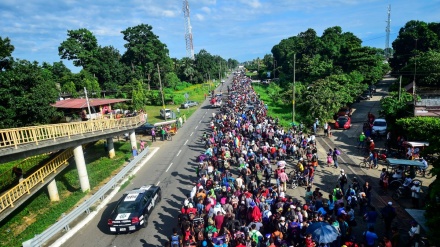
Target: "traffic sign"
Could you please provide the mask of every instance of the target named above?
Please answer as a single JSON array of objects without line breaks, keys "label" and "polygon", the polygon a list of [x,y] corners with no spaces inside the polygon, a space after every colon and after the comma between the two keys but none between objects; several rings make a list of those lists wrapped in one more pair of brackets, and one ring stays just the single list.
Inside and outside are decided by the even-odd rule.
[{"label": "traffic sign", "polygon": [[187,94],[186,92],[184,96],[188,101],[189,96],[188,92]]}]

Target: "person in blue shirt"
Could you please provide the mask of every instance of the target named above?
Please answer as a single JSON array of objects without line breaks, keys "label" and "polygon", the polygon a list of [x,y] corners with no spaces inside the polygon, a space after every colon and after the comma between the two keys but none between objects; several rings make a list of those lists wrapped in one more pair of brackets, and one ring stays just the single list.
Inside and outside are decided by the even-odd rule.
[{"label": "person in blue shirt", "polygon": [[367,225],[367,229],[370,229],[372,227],[374,228],[376,224],[376,221],[378,217],[378,213],[376,212],[375,207],[371,206],[370,206],[368,211],[364,216],[365,221],[366,219]]},{"label": "person in blue shirt", "polygon": [[375,245],[375,243],[378,238],[377,234],[374,231],[374,227],[369,227],[368,231],[364,232],[364,236],[366,247],[374,247]]}]

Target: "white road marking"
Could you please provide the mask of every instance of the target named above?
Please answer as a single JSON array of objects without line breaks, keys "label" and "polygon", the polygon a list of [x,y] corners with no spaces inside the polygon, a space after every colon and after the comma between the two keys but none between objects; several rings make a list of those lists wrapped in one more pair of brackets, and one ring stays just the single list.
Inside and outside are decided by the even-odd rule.
[{"label": "white road marking", "polygon": [[182,150],[179,150],[179,151],[176,156],[176,157],[180,155],[178,154],[180,154]]},{"label": "white road marking", "polygon": [[203,121],[201,120],[198,122],[201,123]]},{"label": "white road marking", "polygon": [[157,187],[160,183],[160,182],[159,180],[156,185]]},{"label": "white road marking", "polygon": [[191,136],[195,133],[193,132],[189,135]]},{"label": "white road marking", "polygon": [[198,124],[195,128],[196,130],[198,128]]},{"label": "white road marking", "polygon": [[170,169],[173,164],[174,163],[171,163],[165,172],[168,172],[169,168]]},{"label": "white road marking", "polygon": [[[184,144],[185,146],[187,144],[188,140],[186,140]],[[192,134],[191,133],[191,135],[192,135]]]}]

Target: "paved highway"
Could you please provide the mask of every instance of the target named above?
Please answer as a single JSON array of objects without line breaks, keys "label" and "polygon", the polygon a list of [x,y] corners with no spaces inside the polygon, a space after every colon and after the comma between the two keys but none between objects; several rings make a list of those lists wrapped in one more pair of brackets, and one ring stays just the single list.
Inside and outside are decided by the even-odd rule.
[{"label": "paved highway", "polygon": [[[195,174],[195,159],[201,152],[205,151],[199,140],[203,133],[208,128],[210,120],[212,116],[212,112],[218,110],[211,108],[206,100],[197,111],[191,116],[174,137],[172,141],[166,141],[161,144],[158,151],[137,173],[128,186],[123,190],[127,190],[149,184],[158,184],[162,189],[162,200],[150,216],[148,227],[130,234],[123,234],[117,235],[109,233],[107,224],[107,220],[118,199],[122,196],[123,191],[117,193],[108,205],[90,222],[65,243],[61,246],[71,247],[88,246],[111,246],[115,247],[122,246],[141,246],[145,247],[160,246],[164,246],[168,238],[172,232],[172,228],[177,225],[177,220],[178,210],[181,206],[183,201],[192,188]],[[223,87],[226,89],[226,82]]]}]

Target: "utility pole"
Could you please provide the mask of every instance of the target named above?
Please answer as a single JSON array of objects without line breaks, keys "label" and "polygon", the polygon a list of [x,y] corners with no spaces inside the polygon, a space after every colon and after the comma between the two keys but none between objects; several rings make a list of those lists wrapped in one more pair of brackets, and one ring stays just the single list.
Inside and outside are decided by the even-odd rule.
[{"label": "utility pole", "polygon": [[[158,74],[159,78],[160,88],[162,99],[163,109],[165,109],[164,98],[163,89],[161,81],[160,69],[158,63],[157,65]],[[165,115],[165,120],[166,118],[166,113]]]},{"label": "utility pole", "polygon": [[399,101],[400,103],[401,97],[401,87],[402,79],[402,75],[400,75],[399,84],[399,99],[398,97]]},{"label": "utility pole", "polygon": [[389,43],[390,37],[390,28],[391,18],[390,20],[391,5],[389,5],[388,8],[388,14],[386,30],[386,34],[385,51],[385,59],[388,60],[391,54],[390,49]]},{"label": "utility pole", "polygon": [[84,87],[84,91],[86,99],[87,107],[88,107],[88,111],[90,119],[92,119],[91,110],[89,101],[87,93],[87,91],[86,87]]},{"label": "utility pole", "polygon": [[295,95],[296,87],[295,89],[296,79],[296,52],[294,55],[293,72],[293,87],[292,94],[293,98],[292,103],[292,121],[294,124],[295,120]]}]

